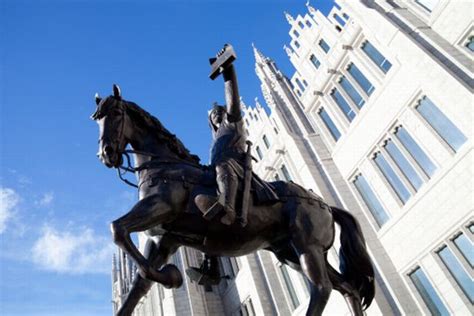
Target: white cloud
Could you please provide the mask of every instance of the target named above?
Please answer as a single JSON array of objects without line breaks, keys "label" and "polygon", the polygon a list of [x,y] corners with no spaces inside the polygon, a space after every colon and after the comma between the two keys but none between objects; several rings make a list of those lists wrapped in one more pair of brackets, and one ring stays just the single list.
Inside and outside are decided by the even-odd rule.
[{"label": "white cloud", "polygon": [[13,217],[14,213],[14,209],[17,205],[20,199],[19,195],[12,189],[8,188],[0,188],[0,234],[2,234],[6,228],[7,221]]},{"label": "white cloud", "polygon": [[32,259],[41,269],[58,272],[75,274],[94,273],[110,273],[111,262],[112,254],[115,248],[110,238],[98,236],[90,229],[82,229],[75,231],[59,231],[50,226],[46,225],[43,229],[41,236],[35,243],[32,249]]},{"label": "white cloud", "polygon": [[51,204],[54,198],[54,194],[53,192],[49,192],[44,194],[43,195],[40,200],[37,201],[36,204],[42,206],[47,206]]},{"label": "white cloud", "polygon": [[17,180],[19,184],[21,187],[25,187],[31,185],[32,183],[32,181],[30,177],[23,175],[19,175]]}]

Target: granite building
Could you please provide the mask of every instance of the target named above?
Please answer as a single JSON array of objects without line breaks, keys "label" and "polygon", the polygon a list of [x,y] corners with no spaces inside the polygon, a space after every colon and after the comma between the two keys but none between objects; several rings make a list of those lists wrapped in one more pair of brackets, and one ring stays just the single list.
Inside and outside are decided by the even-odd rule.
[{"label": "granite building", "polygon": [[[469,1],[427,0],[336,0],[336,5],[327,16],[308,5],[305,14],[293,16],[285,12],[290,28],[290,42],[284,48],[296,71],[290,78],[281,72],[273,60],[254,47],[256,73],[261,82],[261,88],[268,111],[256,99],[255,106],[244,106],[246,128],[254,145],[255,171],[268,182],[277,179],[291,180],[322,195],[328,203],[342,207],[353,213],[360,221],[376,270],[376,297],[368,315],[474,314],[473,255],[474,224],[473,215],[473,120],[474,24],[471,13],[474,5]],[[294,271],[279,263],[272,254],[263,251],[245,257],[221,259],[223,270],[230,278],[216,287],[206,288],[186,281],[180,289],[167,290],[155,285],[136,310],[137,315],[303,315],[309,298],[306,280]],[[118,306],[133,277],[133,268],[122,253],[117,263],[114,259],[114,306]],[[172,259],[183,272],[188,266],[199,266],[201,255],[192,249],[181,248]],[[327,315],[349,314],[342,297],[334,291],[326,310]],[[331,263],[337,267],[337,246],[330,251]]]}]

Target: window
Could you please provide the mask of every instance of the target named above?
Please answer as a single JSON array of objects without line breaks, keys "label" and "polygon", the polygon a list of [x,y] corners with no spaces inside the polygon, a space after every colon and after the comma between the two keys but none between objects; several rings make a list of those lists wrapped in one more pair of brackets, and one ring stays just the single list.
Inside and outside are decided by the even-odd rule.
[{"label": "window", "polygon": [[[441,250],[437,252],[439,256],[457,283],[472,303],[474,302],[474,283],[469,275],[458,260],[454,255],[452,251],[445,245]],[[471,247],[471,253],[472,251],[472,245]]]},{"label": "window", "polygon": [[386,74],[391,67],[393,65],[374,47],[369,41],[365,41],[362,46],[361,48],[372,61]]},{"label": "window", "polygon": [[324,39],[322,39],[319,41],[319,45],[324,52],[327,53],[329,52],[330,48],[330,46],[326,43]]},{"label": "window", "polygon": [[303,96],[302,95],[301,91],[297,89],[296,88],[296,92],[299,97]]},{"label": "window", "polygon": [[261,150],[259,146],[257,146],[256,149],[257,154],[259,158],[259,160],[262,160],[263,159],[263,155]]},{"label": "window", "polygon": [[304,24],[300,21],[299,20],[298,25],[302,30],[304,28]]},{"label": "window", "polygon": [[349,16],[345,13],[343,13],[343,18],[346,20],[350,19],[349,18]]},{"label": "window", "polygon": [[374,90],[374,87],[370,82],[356,66],[352,63],[348,66],[348,71],[355,80],[368,96],[370,96]]},{"label": "window", "polygon": [[280,169],[286,181],[291,181],[292,179],[286,166],[283,164]]},{"label": "window", "polygon": [[305,91],[305,87],[301,82],[298,77],[297,79],[296,77],[295,81],[298,86],[303,93]]},{"label": "window", "polygon": [[422,7],[429,12],[433,12],[432,11],[436,6],[438,4],[439,0],[415,0],[415,4],[416,3]]},{"label": "window", "polygon": [[294,44],[297,49],[298,47],[299,49],[300,45],[298,41],[294,41]]},{"label": "window", "polygon": [[424,302],[430,311],[434,315],[450,315],[447,309],[443,303],[430,282],[419,266],[415,271],[410,274],[409,276],[422,298]]},{"label": "window", "polygon": [[456,127],[449,118],[444,115],[439,109],[430,99],[425,96],[421,100],[415,108],[428,123],[445,142],[456,152],[458,151],[461,146],[465,143],[467,139],[465,135]]},{"label": "window", "polygon": [[249,296],[249,298],[245,301],[243,302],[241,308],[239,312],[240,316],[256,316],[252,301]]},{"label": "window", "polygon": [[275,181],[280,181],[280,178],[278,173],[275,173],[274,178]]},{"label": "window", "polygon": [[344,114],[349,121],[352,121],[356,114],[355,113],[344,98],[337,89],[335,89],[331,92],[331,96]]},{"label": "window", "polygon": [[360,173],[353,182],[357,190],[361,196],[377,223],[380,227],[384,224],[389,220],[389,216],[383,207],[373,191],[363,176]]},{"label": "window", "polygon": [[335,141],[337,141],[340,137],[341,135],[339,131],[327,112],[324,108],[321,108],[318,114],[326,126],[326,127],[330,132]]},{"label": "window", "polygon": [[312,27],[312,23],[308,20],[306,20],[305,23],[308,27]]},{"label": "window", "polygon": [[474,265],[474,256],[473,245],[471,241],[466,237],[464,233],[462,233],[453,239],[453,243],[468,262],[472,268]]},{"label": "window", "polygon": [[465,47],[469,49],[472,52],[474,52],[474,36],[470,36],[468,40],[465,45]]},{"label": "window", "polygon": [[223,262],[224,260],[225,271],[229,273],[229,275],[231,278],[235,278],[238,273],[239,269],[236,258],[232,257],[222,257]]},{"label": "window", "polygon": [[270,148],[270,143],[266,135],[263,135],[263,138],[262,138],[265,145],[267,149]]},{"label": "window", "polygon": [[299,37],[300,35],[298,31],[296,30],[294,30],[293,33],[295,36],[295,37]]},{"label": "window", "polygon": [[422,178],[418,175],[416,171],[410,163],[391,139],[386,141],[384,147],[390,156],[395,162],[404,175],[408,180],[415,190],[417,192],[423,183]]},{"label": "window", "polygon": [[401,142],[404,147],[409,153],[421,168],[428,177],[430,177],[435,173],[436,167],[432,161],[410,135],[403,126],[399,126],[396,130],[394,134],[397,139]]},{"label": "window", "polygon": [[316,69],[318,69],[321,63],[320,62],[313,53],[310,57],[310,60],[313,65]]},{"label": "window", "polygon": [[282,264],[280,267],[279,266],[287,292],[288,293],[291,300],[292,308],[293,310],[297,308],[300,304],[300,303],[293,285],[286,266]]},{"label": "window", "polygon": [[349,96],[359,109],[365,104],[365,100],[362,97],[357,91],[354,87],[345,76],[342,76],[339,81],[339,83],[344,90]]},{"label": "window", "polygon": [[411,195],[411,194],[408,190],[395,172],[380,152],[378,152],[375,157],[374,160],[376,164],[379,168],[382,173],[393,189],[404,205],[407,202]]},{"label": "window", "polygon": [[342,19],[339,15],[335,14],[333,16],[336,21],[343,27],[345,26],[346,22],[346,21]]}]

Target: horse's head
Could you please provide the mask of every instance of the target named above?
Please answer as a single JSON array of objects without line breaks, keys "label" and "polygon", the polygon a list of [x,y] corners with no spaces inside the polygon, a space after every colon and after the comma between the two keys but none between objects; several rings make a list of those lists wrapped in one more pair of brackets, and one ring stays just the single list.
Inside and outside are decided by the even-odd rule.
[{"label": "horse's head", "polygon": [[126,138],[128,121],[127,116],[125,103],[122,99],[120,89],[117,85],[113,85],[113,95],[103,99],[96,93],[95,100],[97,105],[96,112],[90,117],[98,123],[100,132],[99,139],[99,145],[98,158],[108,167],[119,167],[122,163],[122,154],[128,142]]}]

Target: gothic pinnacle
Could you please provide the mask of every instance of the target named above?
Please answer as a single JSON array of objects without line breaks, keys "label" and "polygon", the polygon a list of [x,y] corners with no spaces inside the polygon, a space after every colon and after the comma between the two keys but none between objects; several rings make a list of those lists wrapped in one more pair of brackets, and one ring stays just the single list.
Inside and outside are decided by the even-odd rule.
[{"label": "gothic pinnacle", "polygon": [[287,20],[290,25],[292,25],[294,23],[294,19],[290,14],[285,11],[284,13]]}]

